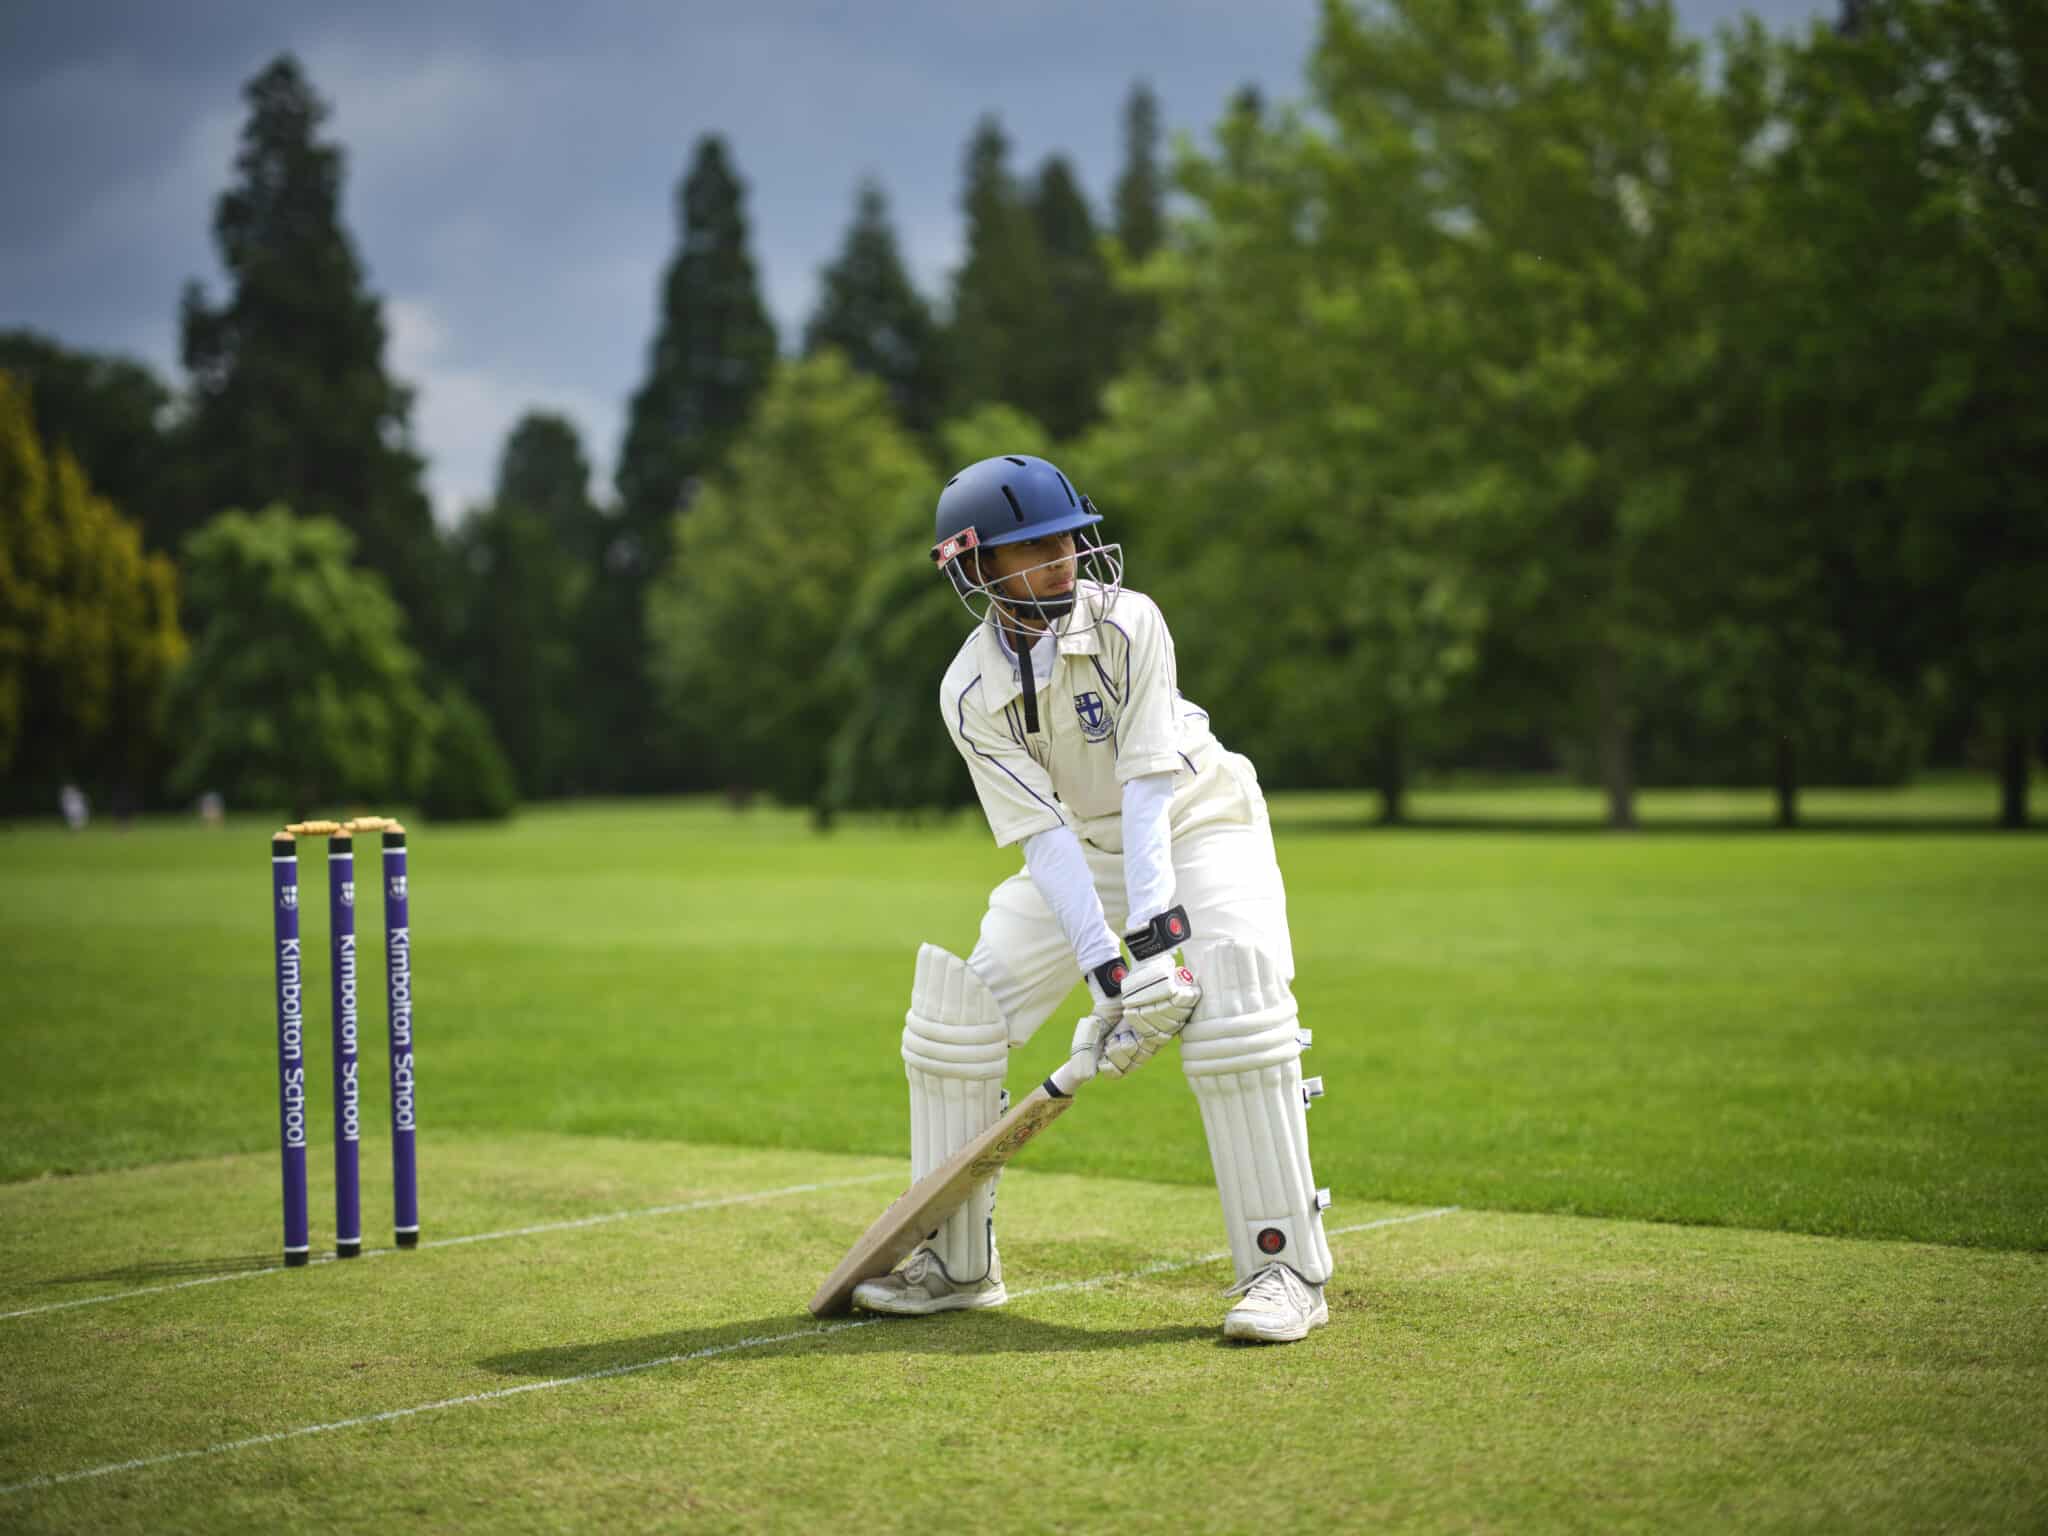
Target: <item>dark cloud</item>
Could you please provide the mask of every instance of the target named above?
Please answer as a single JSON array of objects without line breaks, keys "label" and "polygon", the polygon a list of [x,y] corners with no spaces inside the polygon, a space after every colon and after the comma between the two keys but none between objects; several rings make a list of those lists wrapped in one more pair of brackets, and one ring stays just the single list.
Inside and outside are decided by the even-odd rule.
[{"label": "dark cloud", "polygon": [[[346,216],[392,324],[394,364],[421,391],[417,420],[444,513],[485,492],[497,443],[521,409],[545,404],[577,419],[600,463],[610,459],[653,323],[655,282],[674,242],[673,187],[699,134],[725,133],[746,179],[765,290],[788,343],[794,340],[864,174],[882,178],[917,276],[937,296],[957,255],[959,155],[975,118],[993,111],[1012,137],[1020,170],[1055,151],[1070,154],[1100,205],[1119,163],[1119,106],[1134,77],[1152,81],[1172,128],[1204,133],[1235,86],[1254,81],[1274,101],[1299,95],[1316,0],[1053,0],[984,4],[612,3],[571,11],[534,4],[322,4],[219,0],[181,6],[71,3],[0,8],[0,207],[0,325],[33,325],[76,345],[128,350],[174,372],[176,295],[187,278],[216,278],[207,226],[232,160],[243,83],[280,50],[294,49],[335,111],[331,129],[350,153]],[[1734,15],[1734,4],[1689,0],[1681,11],[1698,30]],[[1766,18],[1781,26],[1816,9],[1780,0]]]}]

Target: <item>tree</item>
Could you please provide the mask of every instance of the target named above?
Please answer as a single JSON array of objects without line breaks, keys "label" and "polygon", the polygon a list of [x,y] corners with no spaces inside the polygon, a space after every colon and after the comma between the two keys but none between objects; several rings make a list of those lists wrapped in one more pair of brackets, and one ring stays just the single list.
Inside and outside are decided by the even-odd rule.
[{"label": "tree", "polygon": [[900,421],[915,434],[928,434],[936,425],[944,403],[939,331],[928,304],[915,288],[903,264],[881,186],[870,179],[859,188],[854,218],[837,258],[821,272],[821,299],[804,332],[804,354],[810,357],[828,348],[838,350],[856,370],[876,378],[887,388]]},{"label": "tree", "polygon": [[38,433],[52,451],[70,451],[98,494],[106,497],[126,516],[140,523],[149,546],[168,549],[164,531],[166,485],[173,470],[166,421],[172,399],[167,385],[146,365],[129,357],[72,350],[29,329],[0,332],[0,368],[12,373],[34,398]]},{"label": "tree", "polygon": [[1158,302],[1161,328],[1140,366],[1110,390],[1108,422],[1074,454],[1114,533],[1128,543],[1128,580],[1175,614],[1236,614],[1255,607],[1256,623],[1214,623],[1184,637],[1180,657],[1189,695],[1227,708],[1226,735],[1282,782],[1377,785],[1385,819],[1400,820],[1412,760],[1456,730],[1456,692],[1471,672],[1488,611],[1472,528],[1487,506],[1486,488],[1464,476],[1462,428],[1440,412],[1437,394],[1460,344],[1456,307],[1422,307],[1407,265],[1424,242],[1392,176],[1361,174],[1342,150],[1296,120],[1233,111],[1223,119],[1215,154],[1185,158],[1180,175],[1195,212],[1140,276],[1141,292]]},{"label": "tree", "polygon": [[1161,134],[1158,100],[1146,82],[1140,81],[1133,84],[1123,111],[1124,162],[1113,191],[1113,232],[1124,255],[1135,264],[1147,259],[1164,243],[1166,175],[1158,160]]},{"label": "tree", "polygon": [[318,136],[328,112],[291,54],[269,63],[244,89],[248,108],[232,184],[215,206],[214,235],[232,292],[217,308],[195,282],[185,292],[181,319],[183,358],[190,375],[191,410],[178,447],[181,470],[174,509],[161,537],[178,538],[225,507],[284,503],[305,517],[328,517],[350,531],[363,562],[383,575],[432,653],[441,654],[442,553],[410,431],[411,393],[385,372],[385,323],[339,212],[345,167],[342,149]]},{"label": "tree", "polygon": [[615,787],[670,785],[685,769],[673,748],[664,756],[659,733],[643,708],[648,689],[646,607],[649,586],[671,563],[678,513],[685,512],[724,462],[772,374],[778,346],[749,249],[743,190],[721,137],[702,138],[676,198],[681,243],[663,278],[659,321],[643,383],[632,398],[617,471],[619,517],[601,568],[597,613],[604,626],[594,637],[590,660],[597,686],[588,738],[598,756],[590,765],[594,782]]},{"label": "tree", "polygon": [[1827,446],[1815,488],[1845,530],[1843,557],[1872,594],[1853,638],[1889,676],[1933,669],[1991,739],[1999,766],[2002,824],[2025,826],[2033,740],[2048,721],[2048,501],[2048,390],[2040,363],[2048,347],[2048,87],[2037,64],[2048,47],[2048,18],[2036,0],[1971,0],[1947,6],[1916,0],[1872,0],[1857,6],[1846,36],[1816,27],[1790,61],[1786,146],[1773,165],[1774,210],[1795,246],[1803,345],[1780,376],[1777,407],[1783,420],[1822,436]]},{"label": "tree", "polygon": [[1039,324],[1045,343],[1044,371],[1032,399],[1018,403],[1061,440],[1069,440],[1101,417],[1101,395],[1117,362],[1117,328],[1122,317],[1094,218],[1070,164],[1059,155],[1046,160],[1033,186],[1030,207],[1044,261],[1051,307]]},{"label": "tree", "polygon": [[962,206],[966,217],[965,260],[955,276],[947,351],[952,415],[961,415],[979,404],[1001,402],[1027,409],[1047,395],[1052,370],[1047,356],[1057,344],[1057,319],[1050,276],[1032,212],[1008,169],[1009,143],[995,117],[981,118],[967,148]]},{"label": "tree", "polygon": [[106,785],[136,801],[153,776],[153,755],[161,740],[163,688],[187,650],[179,622],[176,572],[165,555],[144,553],[140,530],[97,492],[67,447],[48,450],[38,436],[27,391],[8,373],[0,370],[0,765],[10,802],[52,804],[56,786],[69,781]]},{"label": "tree", "polygon": [[434,716],[422,690],[419,661],[405,640],[402,614],[380,576],[352,564],[354,536],[330,518],[299,518],[280,505],[253,515],[231,509],[186,540],[183,565],[195,601],[208,617],[190,661],[174,684],[172,706],[181,721],[181,751],[172,779],[183,794],[216,788],[238,802],[303,811],[349,799],[375,801],[417,793],[430,766]]},{"label": "tree", "polygon": [[536,518],[555,541],[561,557],[576,564],[593,561],[600,555],[603,524],[591,494],[592,468],[576,426],[565,417],[553,412],[529,411],[516,422],[501,451],[492,504],[518,506]]},{"label": "tree", "polygon": [[649,352],[647,375],[632,400],[617,475],[625,533],[635,543],[632,558],[650,572],[665,569],[677,511],[686,510],[702,481],[720,466],[772,373],[778,343],[761,295],[749,243],[742,187],[720,136],[700,139],[692,164],[677,193],[681,243],[664,276],[659,326]]},{"label": "tree", "polygon": [[602,525],[588,492],[590,467],[574,427],[560,416],[529,412],[506,438],[492,503],[474,510],[454,536],[455,562],[462,575],[458,625],[460,676],[509,762],[511,777],[527,795],[559,794],[577,786],[582,757],[584,693],[578,663]]},{"label": "tree", "polygon": [[756,418],[734,447],[728,472],[678,521],[676,558],[649,599],[654,674],[664,715],[696,745],[723,784],[768,790],[791,804],[814,801],[824,777],[827,744],[854,702],[824,664],[845,625],[852,592],[876,563],[921,558],[931,541],[917,532],[936,485],[931,471],[895,419],[881,384],[855,373],[839,354],[829,352],[781,368],[764,397]]},{"label": "tree", "polygon": [[1123,110],[1124,161],[1112,193],[1112,272],[1117,275],[1116,314],[1108,376],[1128,368],[1155,332],[1158,322],[1156,302],[1129,278],[1164,247],[1167,232],[1165,203],[1169,170],[1160,163],[1161,126],[1157,98],[1144,81],[1133,84]]},{"label": "tree", "polygon": [[1762,153],[1763,120],[1727,114],[1708,87],[1699,47],[1682,37],[1669,6],[1602,0],[1399,1],[1382,9],[1328,6],[1311,70],[1329,134],[1310,135],[1306,162],[1324,191],[1303,234],[1325,269],[1370,276],[1363,303],[1316,283],[1308,297],[1332,396],[1383,431],[1387,448],[1410,471],[1431,459],[1437,491],[1473,509],[1492,621],[1538,658],[1565,698],[1572,734],[1589,742],[1613,826],[1634,824],[1636,711],[1656,681],[1690,573],[1678,558],[1705,485],[1724,468],[1706,448],[1712,366],[1720,341],[1723,226]]},{"label": "tree", "polygon": [[933,510],[946,473],[1000,453],[1047,455],[1053,448],[1046,429],[1009,406],[991,405],[947,424],[942,433],[945,468],[925,486],[922,498],[906,496],[909,509],[859,577],[829,658],[827,686],[834,699],[845,701],[825,755],[825,772],[814,793],[813,809],[822,823],[845,811],[882,810],[903,813],[968,804],[973,798],[972,783],[936,712],[936,685],[971,626],[968,611],[928,556],[934,533]]}]

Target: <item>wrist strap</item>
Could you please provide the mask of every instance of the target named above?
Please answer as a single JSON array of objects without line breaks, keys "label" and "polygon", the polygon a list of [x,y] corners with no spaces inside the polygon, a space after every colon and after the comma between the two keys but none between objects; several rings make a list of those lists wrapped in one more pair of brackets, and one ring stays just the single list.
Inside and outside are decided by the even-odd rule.
[{"label": "wrist strap", "polygon": [[1191,936],[1191,927],[1184,906],[1176,905],[1153,919],[1150,924],[1124,936],[1126,944],[1133,959],[1144,960],[1174,950]]},{"label": "wrist strap", "polygon": [[1104,962],[1091,970],[1089,973],[1105,997],[1120,997],[1128,968],[1124,960],[1119,956]]}]

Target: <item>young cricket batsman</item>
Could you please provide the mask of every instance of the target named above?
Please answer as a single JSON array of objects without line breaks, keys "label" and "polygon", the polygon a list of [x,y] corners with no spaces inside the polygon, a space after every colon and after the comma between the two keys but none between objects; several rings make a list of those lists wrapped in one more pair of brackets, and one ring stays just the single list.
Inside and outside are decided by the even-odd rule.
[{"label": "young cricket batsman", "polygon": [[[932,944],[920,948],[901,1047],[909,1084],[913,1178],[921,1178],[1001,1115],[1008,1053],[1028,1041],[1081,977],[1093,1002],[1072,1038],[1077,1065],[1110,1078],[1136,1072],[1173,1039],[1202,1115],[1237,1277],[1223,1332],[1245,1340],[1295,1341],[1328,1321],[1323,1289],[1333,1269],[1308,1151],[1302,1054],[1284,890],[1263,798],[1251,763],[1218,742],[1206,712],[1178,692],[1173,640],[1155,602],[1122,586],[1122,549],[1098,538],[1099,514],[1051,462],[1018,454],[975,462],[948,482],[938,501],[933,558],[978,621],[944,676],[938,705],[1000,846],[1021,845],[1024,867],[993,890],[974,950],[965,960]],[[917,1314],[1001,1305],[1007,1298],[993,1224],[993,1177],[893,1272],[858,1286],[854,1304],[878,1312]]]}]

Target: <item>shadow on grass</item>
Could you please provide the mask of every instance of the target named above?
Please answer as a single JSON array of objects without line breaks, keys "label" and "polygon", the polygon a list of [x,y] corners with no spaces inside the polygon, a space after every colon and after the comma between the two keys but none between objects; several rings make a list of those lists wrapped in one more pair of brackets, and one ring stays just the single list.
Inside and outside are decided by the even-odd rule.
[{"label": "shadow on grass", "polygon": [[971,1355],[1119,1350],[1211,1339],[1218,1332],[1213,1325],[1093,1329],[1063,1325],[1000,1310],[945,1313],[923,1318],[878,1317],[857,1311],[848,1317],[820,1320],[806,1313],[786,1312],[742,1322],[512,1352],[483,1358],[478,1364],[498,1374],[549,1379],[730,1357],[775,1358],[824,1338],[844,1338],[843,1348],[865,1353]]},{"label": "shadow on grass", "polygon": [[1391,826],[1365,818],[1305,815],[1291,816],[1276,812],[1271,819],[1275,832],[1326,835],[1471,833],[1592,837],[1670,837],[1674,836],[1789,837],[1845,835],[1868,836],[2040,836],[2048,832],[2048,821],[2019,829],[2001,827],[1989,819],[1850,817],[1812,817],[1789,829],[1767,819],[1662,820],[1647,822],[1625,830],[1613,829],[1596,820],[1501,817],[1412,818]]},{"label": "shadow on grass", "polygon": [[223,1274],[256,1272],[280,1267],[280,1256],[274,1252],[181,1260],[139,1262],[119,1267],[52,1277],[36,1282],[44,1287],[86,1283],[139,1282],[206,1277]]}]

